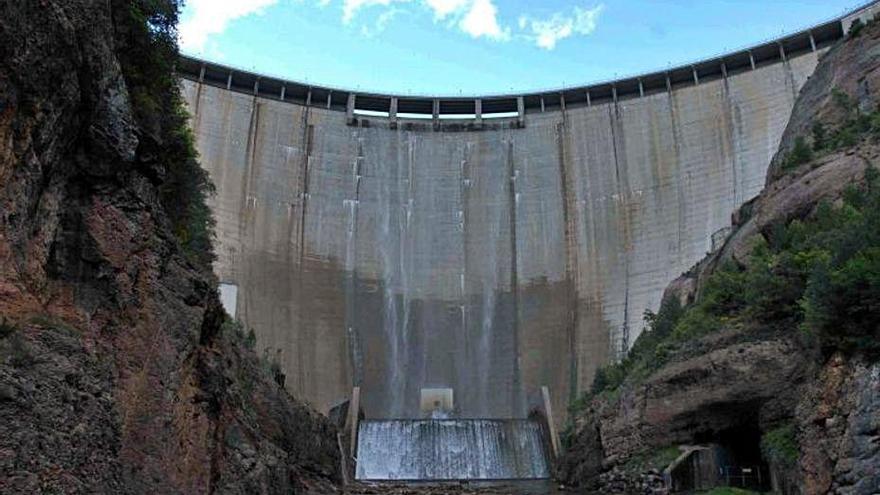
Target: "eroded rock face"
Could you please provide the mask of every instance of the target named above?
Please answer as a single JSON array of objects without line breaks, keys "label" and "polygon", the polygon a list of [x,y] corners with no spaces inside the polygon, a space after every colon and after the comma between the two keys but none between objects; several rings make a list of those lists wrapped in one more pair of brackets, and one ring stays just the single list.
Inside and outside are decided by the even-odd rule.
[{"label": "eroded rock face", "polygon": [[802,452],[800,463],[805,493],[817,493],[874,494],[880,487],[880,363],[869,364],[835,355],[821,371],[817,379],[807,387],[797,409],[797,420],[803,431],[801,438]]},{"label": "eroded rock face", "polygon": [[[723,432],[773,423],[789,416],[797,398],[797,388],[807,375],[810,364],[796,338],[786,333],[762,334],[753,331],[727,330],[692,343],[692,347],[638,385],[627,385],[617,397],[594,400],[589,413],[578,420],[574,445],[563,460],[561,477],[570,484],[598,487],[590,478],[629,460],[634,456],[671,446],[692,444],[708,441]],[[631,486],[639,486],[635,479]],[[652,466],[661,469],[667,466]]]},{"label": "eroded rock face", "polygon": [[233,335],[222,330],[224,315],[214,289],[217,280],[182,256],[157,195],[158,179],[149,157],[141,154],[142,131],[137,128],[115,48],[112,11],[129,7],[128,1],[3,1],[0,22],[0,317],[7,321],[0,325],[0,493],[130,493],[326,493],[332,490],[339,464],[335,429],[327,420],[288,396],[254,355]]}]

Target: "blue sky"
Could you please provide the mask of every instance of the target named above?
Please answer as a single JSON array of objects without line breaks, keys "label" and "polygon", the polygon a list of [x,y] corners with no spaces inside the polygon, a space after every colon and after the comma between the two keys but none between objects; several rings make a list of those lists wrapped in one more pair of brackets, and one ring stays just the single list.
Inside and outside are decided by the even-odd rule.
[{"label": "blue sky", "polygon": [[181,45],[183,52],[237,67],[297,81],[356,90],[403,94],[468,95],[515,92],[576,86],[649,71],[704,58],[773,38],[831,18],[862,3],[857,0],[512,0],[187,0],[180,27]]}]

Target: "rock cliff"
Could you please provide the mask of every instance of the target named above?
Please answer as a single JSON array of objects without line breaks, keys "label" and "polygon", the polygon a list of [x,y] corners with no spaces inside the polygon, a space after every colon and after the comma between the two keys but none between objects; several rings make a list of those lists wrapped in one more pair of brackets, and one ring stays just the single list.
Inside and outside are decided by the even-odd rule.
[{"label": "rock cliff", "polygon": [[[817,345],[787,319],[752,325],[729,325],[677,347],[665,364],[643,377],[630,376],[615,392],[592,396],[573,424],[567,452],[559,464],[559,478],[567,484],[612,493],[653,493],[645,481],[647,472],[658,473],[689,446],[699,444],[736,444],[751,442],[756,450],[761,438],[780,424],[792,424],[798,446],[794,464],[781,467],[769,462],[778,488],[788,493],[822,494],[827,493],[874,494],[880,489],[880,362],[861,353],[829,352]],[[775,229],[794,220],[812,217],[821,203],[839,204],[849,186],[863,182],[867,169],[880,163],[880,147],[876,137],[859,138],[818,156],[804,151],[804,138],[811,142],[824,136],[825,123],[843,120],[841,99],[864,115],[876,115],[880,96],[880,28],[875,21],[828,52],[801,93],[762,194],[734,216],[735,227],[726,244],[668,287],[665,297],[688,304],[699,298],[710,276],[729,262],[741,267],[754,262],[750,255],[756,245],[773,238]],[[800,151],[805,157],[798,162],[791,157]],[[673,449],[672,455],[662,455],[665,449]]]},{"label": "rock cliff", "polygon": [[326,493],[337,476],[339,461],[335,429],[327,420],[289,396],[264,361],[255,356],[227,318],[218,301],[216,281],[203,264],[184,254],[160,194],[170,175],[159,159],[165,146],[136,114],[146,104],[132,99],[123,55],[132,55],[124,37],[132,35],[131,14],[142,2],[82,0],[3,0],[0,22],[0,493]]}]

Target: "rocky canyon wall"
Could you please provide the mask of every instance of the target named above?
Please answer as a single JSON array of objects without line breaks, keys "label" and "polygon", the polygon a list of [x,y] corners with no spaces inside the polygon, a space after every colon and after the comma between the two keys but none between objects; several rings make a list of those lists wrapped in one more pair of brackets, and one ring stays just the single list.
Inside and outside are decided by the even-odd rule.
[{"label": "rocky canyon wall", "polygon": [[171,48],[165,67],[151,67],[153,76],[164,78],[148,89],[139,84],[129,54],[149,44],[139,63],[161,58],[147,36],[150,30],[139,8],[175,10],[176,2],[11,0],[0,2],[0,211],[0,493],[168,493],[332,493],[340,461],[335,429],[328,420],[290,397],[236,331],[230,329],[216,293],[217,282],[209,269],[184,254],[160,195],[172,167],[185,167],[190,162],[165,160],[170,136],[186,136],[185,119],[163,114],[157,126],[142,125],[147,103],[174,102],[177,86],[170,71],[177,52]]}]

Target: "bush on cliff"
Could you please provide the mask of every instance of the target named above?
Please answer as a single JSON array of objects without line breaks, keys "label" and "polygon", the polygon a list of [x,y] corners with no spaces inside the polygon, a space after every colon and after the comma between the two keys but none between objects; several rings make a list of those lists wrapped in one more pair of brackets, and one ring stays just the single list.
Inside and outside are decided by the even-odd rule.
[{"label": "bush on cliff", "polygon": [[857,38],[862,32],[866,25],[861,19],[855,19],[852,24],[850,28],[849,35],[850,38]]},{"label": "bush on cliff", "polygon": [[3,339],[17,331],[17,327],[13,322],[9,321],[4,317],[0,317],[0,339]]},{"label": "bush on cliff", "polygon": [[810,136],[799,136],[795,138],[794,143],[790,151],[782,157],[778,174],[786,173],[812,161],[815,157],[825,155],[855,146],[864,139],[880,139],[880,108],[867,112],[862,110],[852,96],[836,88],[831,91],[832,104],[837,111],[842,116],[838,122],[829,122],[817,121],[812,124]]},{"label": "bush on cliff", "polygon": [[178,56],[176,27],[182,2],[178,0],[114,0],[112,4],[117,29],[116,35],[123,72],[137,122],[142,134],[139,155],[156,164],[162,171],[160,198],[174,233],[188,258],[201,267],[208,269],[215,256],[212,245],[214,221],[206,202],[214,189],[209,177],[199,164],[192,134],[188,125],[188,117],[174,69]]},{"label": "bush on cliff", "polygon": [[820,209],[818,222],[802,226],[799,239],[802,249],[811,249],[817,252],[815,265],[800,305],[803,312],[802,330],[817,338],[825,351],[862,352],[874,357],[880,354],[880,174],[872,168],[868,170],[864,187],[850,189],[841,208],[833,208],[827,205]]},{"label": "bush on cliff", "polygon": [[590,392],[581,403],[574,403],[574,409],[582,408],[590,396],[617,390],[629,376],[636,375],[643,376],[660,367],[666,360],[668,356],[668,348],[667,343],[685,311],[678,300],[674,298],[664,300],[658,313],[646,311],[644,317],[647,327],[636,341],[626,357],[620,362],[599,368],[596,372]]},{"label": "bush on cliff", "polygon": [[807,143],[805,137],[799,137],[795,139],[794,147],[791,152],[787,155],[782,164],[782,169],[787,170],[792,169],[809,162],[813,159],[813,152],[815,147],[811,148]]},{"label": "bush on cliff", "polygon": [[794,424],[790,423],[786,423],[768,431],[762,435],[760,446],[763,458],[776,465],[784,467],[789,467],[793,466],[798,462],[799,454],[799,447]]},{"label": "bush on cliff", "polygon": [[799,327],[827,353],[836,352],[859,353],[874,359],[880,355],[880,174],[874,167],[868,168],[862,185],[849,188],[840,205],[820,204],[809,218],[775,226],[757,240],[746,267],[730,262],[720,265],[708,278],[695,303],[683,309],[675,299],[664,301],[658,314],[646,313],[647,327],[624,360],[598,369],[590,393],[576,403],[583,407],[593,395],[615,392],[626,380],[640,380],[666,363],[670,355],[687,342],[723,328],[735,326],[758,326],[781,330]]}]

